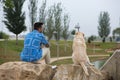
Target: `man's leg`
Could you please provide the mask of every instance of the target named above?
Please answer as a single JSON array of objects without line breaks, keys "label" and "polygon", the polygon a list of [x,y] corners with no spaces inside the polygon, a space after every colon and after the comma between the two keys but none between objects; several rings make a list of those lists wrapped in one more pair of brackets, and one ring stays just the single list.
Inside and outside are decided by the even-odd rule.
[{"label": "man's leg", "polygon": [[32,63],[40,63],[44,64],[43,58],[44,60],[45,58],[45,63],[48,64],[50,64],[50,49],[45,47],[43,47],[42,50],[42,58],[39,60]]},{"label": "man's leg", "polygon": [[45,59],[45,63],[48,64],[50,64],[50,49],[48,48],[42,48],[43,54],[42,52],[43,56],[42,58]]}]

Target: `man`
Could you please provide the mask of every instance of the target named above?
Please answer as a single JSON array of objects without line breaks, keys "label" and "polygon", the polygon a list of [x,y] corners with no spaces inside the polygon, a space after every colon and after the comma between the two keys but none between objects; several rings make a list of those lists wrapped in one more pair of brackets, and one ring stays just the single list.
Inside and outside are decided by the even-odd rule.
[{"label": "man", "polygon": [[[43,32],[43,25],[45,24],[38,22],[34,24],[34,30],[26,35],[24,42],[24,47],[20,55],[21,60],[27,62],[31,62],[36,63],[40,62],[38,61],[45,58],[46,65],[47,64],[51,63],[50,62],[50,53],[48,41],[45,39],[45,37],[42,32]],[[42,48],[42,46],[41,48],[42,44],[46,46]]]}]

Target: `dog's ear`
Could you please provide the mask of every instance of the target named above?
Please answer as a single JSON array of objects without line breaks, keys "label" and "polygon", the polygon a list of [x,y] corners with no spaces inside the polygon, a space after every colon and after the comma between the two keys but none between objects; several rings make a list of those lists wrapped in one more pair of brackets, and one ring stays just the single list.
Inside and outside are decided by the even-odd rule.
[{"label": "dog's ear", "polygon": [[85,36],[83,32],[83,38]]},{"label": "dog's ear", "polygon": [[85,36],[84,33],[81,32],[81,35],[84,37]]},{"label": "dog's ear", "polygon": [[75,35],[78,35],[78,32],[76,32]]}]

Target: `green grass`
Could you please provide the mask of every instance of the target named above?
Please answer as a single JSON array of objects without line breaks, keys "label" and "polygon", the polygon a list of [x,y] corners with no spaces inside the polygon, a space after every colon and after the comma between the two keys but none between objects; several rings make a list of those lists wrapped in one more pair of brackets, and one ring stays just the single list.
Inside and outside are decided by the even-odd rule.
[{"label": "green grass", "polygon": [[[19,42],[17,46],[15,43],[15,40],[10,40],[6,42],[4,41],[0,41],[0,64],[4,62],[9,61],[19,60],[19,55],[23,48],[23,45],[24,41],[22,40],[17,41]],[[97,42],[89,44],[87,42],[87,51],[88,55],[97,55],[104,54],[102,55],[110,54],[112,53],[108,53],[104,51],[107,49],[109,49],[118,47],[118,44],[114,43],[110,43],[108,42],[106,43]],[[59,44],[60,44],[59,47],[59,53],[60,57],[65,56],[71,56],[72,54],[72,41],[68,41],[67,52],[64,51],[64,41],[60,41]],[[57,50],[56,46],[55,41],[51,40],[53,41],[50,41],[51,47],[50,45],[51,53],[51,57],[56,57],[57,55]],[[95,47],[100,49],[102,50],[95,50],[95,52],[94,54],[93,47],[94,49],[94,44],[96,45],[100,45]]]},{"label": "green grass", "polygon": [[73,64],[73,63],[72,59],[65,59],[63,60],[59,60],[52,63],[50,64],[53,65],[57,65],[58,66],[62,64]]},{"label": "green grass", "polygon": [[[58,66],[62,64],[73,64],[73,63],[72,59],[65,59],[63,60],[59,60],[52,63],[50,64],[53,65],[57,65]],[[103,58],[99,57],[90,57],[90,61],[93,62],[99,60],[104,60],[108,58],[109,57],[101,57]]]}]

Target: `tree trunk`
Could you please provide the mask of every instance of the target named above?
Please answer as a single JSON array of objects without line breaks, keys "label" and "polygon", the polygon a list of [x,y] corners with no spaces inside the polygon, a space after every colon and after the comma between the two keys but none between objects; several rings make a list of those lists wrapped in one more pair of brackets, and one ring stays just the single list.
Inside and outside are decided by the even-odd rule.
[{"label": "tree trunk", "polygon": [[16,45],[18,45],[18,34],[16,34]]},{"label": "tree trunk", "polygon": [[104,37],[102,41],[104,44],[106,42],[106,38]]},{"label": "tree trunk", "polygon": [[65,46],[64,50],[66,53],[67,49],[67,40],[65,40],[65,45],[63,46]]}]

